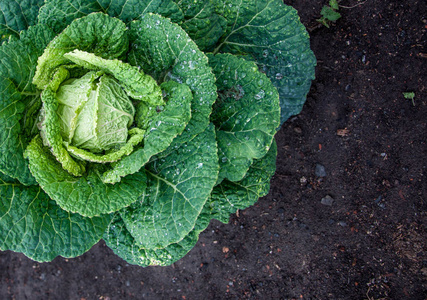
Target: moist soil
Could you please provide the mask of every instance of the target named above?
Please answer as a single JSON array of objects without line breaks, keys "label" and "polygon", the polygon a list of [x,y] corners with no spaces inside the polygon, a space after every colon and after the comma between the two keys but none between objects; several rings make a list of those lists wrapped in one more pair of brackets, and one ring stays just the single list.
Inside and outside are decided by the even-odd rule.
[{"label": "moist soil", "polygon": [[[297,9],[311,36],[311,46],[318,60],[315,79],[302,112],[285,123],[277,135],[278,148],[277,171],[272,180],[270,193],[255,205],[231,216],[229,224],[213,221],[187,256],[169,267],[141,267],[129,265],[112,253],[102,241],[81,257],[72,259],[56,258],[52,263],[37,263],[20,254],[0,251],[0,299],[281,299],[427,299],[427,235],[426,231],[427,99],[427,1],[419,0],[344,0],[340,1],[342,17],[327,28],[316,21],[326,0],[288,0],[284,2]],[[404,98],[403,92],[415,92],[414,100]]]}]

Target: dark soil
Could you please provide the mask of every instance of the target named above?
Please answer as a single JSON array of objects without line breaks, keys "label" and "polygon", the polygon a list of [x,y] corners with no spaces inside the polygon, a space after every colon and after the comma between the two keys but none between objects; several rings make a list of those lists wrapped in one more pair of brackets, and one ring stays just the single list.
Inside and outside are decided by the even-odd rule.
[{"label": "dark soil", "polygon": [[[184,258],[170,267],[155,267],[143,268],[129,265],[115,255],[101,242],[83,256],[73,259],[56,258],[52,263],[37,263],[10,251],[0,253],[0,299],[277,299],[427,299],[427,182],[426,178],[427,152],[427,2],[423,0],[342,0],[339,4],[350,8],[340,8],[341,18],[329,28],[317,24],[321,9],[328,0],[290,0],[285,2],[297,8],[312,37],[312,48],[318,59],[316,77],[302,113],[286,122],[277,136],[279,149],[276,174],[273,179],[270,194],[260,200],[256,205],[233,216],[227,225],[214,221],[201,236],[197,246]],[[414,102],[405,98],[402,92],[415,92]]]}]

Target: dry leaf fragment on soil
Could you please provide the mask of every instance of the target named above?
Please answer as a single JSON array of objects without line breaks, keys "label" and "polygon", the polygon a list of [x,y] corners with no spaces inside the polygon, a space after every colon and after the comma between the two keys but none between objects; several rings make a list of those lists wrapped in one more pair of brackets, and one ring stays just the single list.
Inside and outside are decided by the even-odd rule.
[{"label": "dry leaf fragment on soil", "polygon": [[338,129],[337,131],[337,135],[340,136],[345,137],[343,136],[348,136],[350,132],[347,128],[343,128],[345,129]]}]

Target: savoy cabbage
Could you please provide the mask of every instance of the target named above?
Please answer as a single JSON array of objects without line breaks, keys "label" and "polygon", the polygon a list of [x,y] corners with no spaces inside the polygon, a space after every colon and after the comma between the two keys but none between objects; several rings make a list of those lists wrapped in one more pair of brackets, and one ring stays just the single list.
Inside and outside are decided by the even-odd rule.
[{"label": "savoy cabbage", "polygon": [[213,218],[227,223],[230,214],[249,206],[269,192],[269,182],[275,171],[276,146],[274,136],[280,126],[290,115],[299,114],[314,75],[315,58],[309,47],[309,38],[294,9],[277,0],[208,0],[204,1],[174,0],[68,0],[39,0],[1,1],[0,32],[2,41],[0,55],[0,249],[20,252],[37,261],[49,261],[57,256],[70,257],[81,255],[101,239],[118,255],[130,263],[143,266],[170,264],[182,257],[196,244],[199,235]]}]

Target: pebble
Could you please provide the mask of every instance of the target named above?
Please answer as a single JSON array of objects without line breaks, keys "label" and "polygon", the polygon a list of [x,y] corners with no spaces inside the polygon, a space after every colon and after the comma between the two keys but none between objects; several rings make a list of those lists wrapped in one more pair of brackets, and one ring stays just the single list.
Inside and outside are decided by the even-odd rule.
[{"label": "pebble", "polygon": [[315,173],[316,176],[319,177],[326,177],[327,173],[326,175],[326,170],[324,166],[320,164],[316,164]]},{"label": "pebble", "polygon": [[329,195],[325,196],[325,197],[321,199],[321,204],[325,205],[330,206],[333,204],[334,199]]},{"label": "pebble", "polygon": [[304,176],[300,178],[300,183],[302,184],[306,184],[307,182],[307,178]]},{"label": "pebble", "polygon": [[375,202],[375,205],[376,203],[379,207],[384,209],[385,208],[385,204],[381,202],[382,198],[381,194],[374,202]]}]

